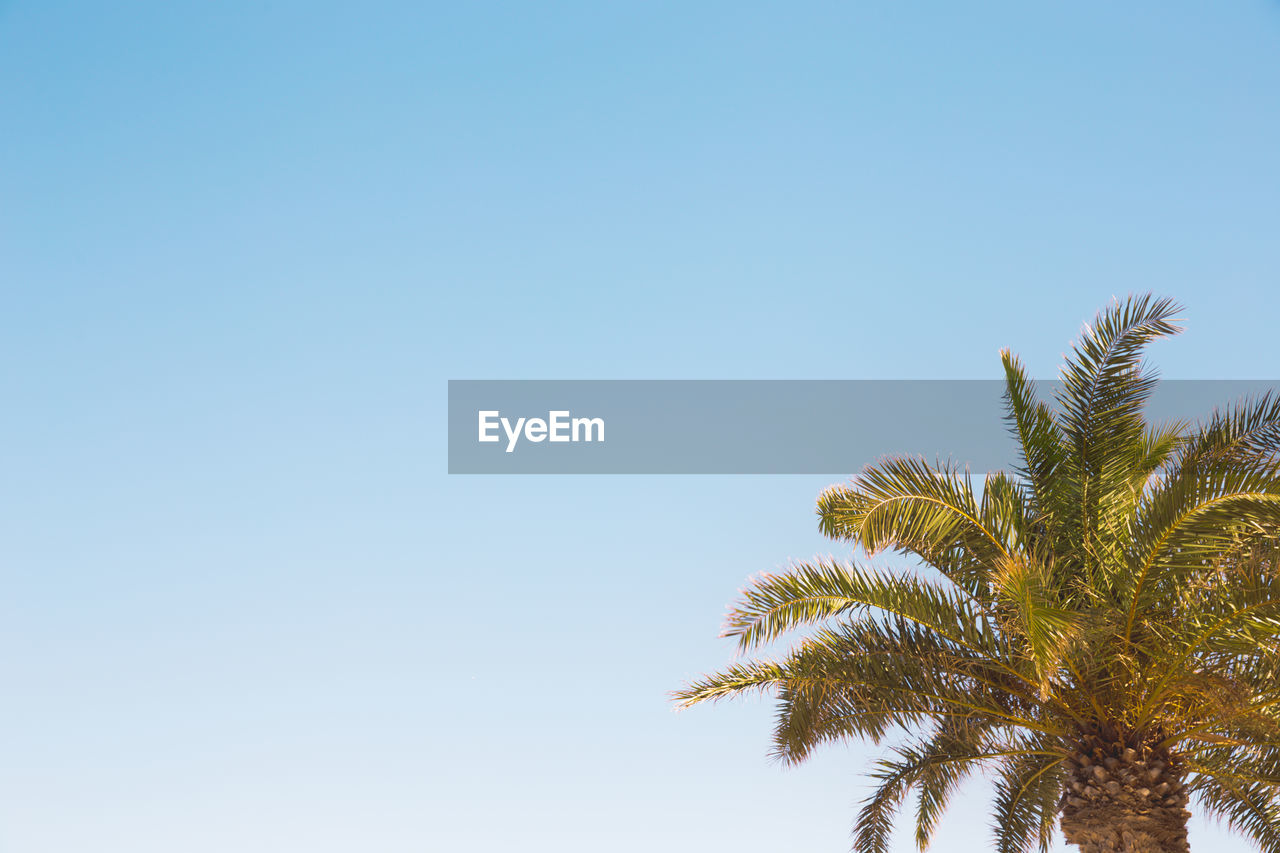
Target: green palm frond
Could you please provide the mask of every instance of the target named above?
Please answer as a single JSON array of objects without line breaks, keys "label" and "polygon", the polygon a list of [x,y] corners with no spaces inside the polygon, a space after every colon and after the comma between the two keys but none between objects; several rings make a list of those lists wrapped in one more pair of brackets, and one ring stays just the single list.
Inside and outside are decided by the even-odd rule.
[{"label": "green palm frond", "polygon": [[719,673],[702,678],[673,693],[679,707],[686,707],[709,700],[713,701],[754,692],[767,692],[787,682],[787,671],[778,663],[755,661],[734,665]]},{"label": "green palm frond", "polygon": [[1150,341],[1180,331],[1171,316],[1179,309],[1173,301],[1146,296],[1114,304],[1101,313],[1082,335],[1062,371],[1063,390],[1058,394],[1059,420],[1068,450],[1060,471],[1063,489],[1074,510],[1066,515],[1067,535],[1075,539],[1074,551],[1088,573],[1108,573],[1120,567],[1118,543],[1123,541],[1123,522],[1134,498],[1130,473],[1144,456],[1146,427],[1141,411],[1155,386],[1156,378],[1142,369],[1141,352]]},{"label": "green palm frond", "polygon": [[943,724],[928,737],[894,748],[888,756],[880,761],[870,775],[876,784],[873,793],[865,799],[858,817],[853,846],[856,853],[888,853],[895,815],[913,788],[919,789],[921,797],[916,814],[924,819],[918,824],[917,841],[922,849],[927,845],[938,817],[958,784],[975,771],[999,761],[1026,755],[1043,760],[1033,752],[1027,753],[1021,744],[1003,744],[994,733],[968,727]]},{"label": "green palm frond", "polygon": [[1262,538],[1280,536],[1280,479],[1226,470],[1201,469],[1196,476],[1184,475],[1157,490],[1145,507],[1143,524],[1135,524],[1129,560],[1130,572],[1119,586],[1127,607],[1126,628],[1129,633],[1142,611],[1179,597],[1187,584],[1193,582],[1197,574],[1211,573],[1216,565]]},{"label": "green palm frond", "polygon": [[1168,464],[1178,450],[1184,445],[1190,424],[1183,420],[1177,420],[1172,422],[1155,426],[1146,430],[1140,455],[1141,461],[1134,467],[1131,477],[1131,485],[1135,492],[1141,492],[1152,483],[1152,479]]},{"label": "green palm frond", "polygon": [[1049,679],[1060,669],[1062,658],[1071,642],[1078,636],[1080,629],[1079,619],[1076,613],[1061,606],[1047,570],[1037,562],[1020,555],[1012,555],[997,564],[992,578],[1001,610],[1008,615],[1004,628],[1007,635],[1021,637],[1025,642],[1024,654],[1032,663],[1041,694],[1046,697],[1052,688]]},{"label": "green palm frond", "polygon": [[1194,460],[1208,457],[1227,458],[1242,466],[1250,468],[1258,466],[1266,470],[1273,470],[1276,463],[1276,449],[1280,444],[1280,394],[1270,391],[1252,399],[1245,399],[1217,411],[1196,432],[1188,434],[1182,443],[1180,456],[1180,467],[1189,467]]},{"label": "green palm frond", "polygon": [[1001,761],[995,781],[995,808],[993,825],[996,853],[1024,853],[1034,846],[1045,852],[1051,845],[1063,783],[1063,756],[1050,753],[1028,751],[1006,757]]},{"label": "green palm frond", "polygon": [[1001,356],[1005,372],[1006,389],[1004,397],[1006,406],[1005,420],[1018,443],[1020,462],[1014,472],[1032,496],[1027,511],[1038,523],[1049,542],[1057,543],[1062,533],[1061,527],[1070,516],[1072,508],[1066,484],[1060,477],[1068,450],[1064,434],[1047,403],[1037,399],[1033,384],[1026,375],[1021,361],[1008,350],[1001,350]]},{"label": "green palm frond", "polygon": [[1003,471],[987,473],[983,485],[979,514],[983,527],[992,533],[996,540],[1005,544],[1006,552],[1016,552],[1034,542],[1039,521],[1029,514],[1028,495],[1025,485]]},{"label": "green palm frond", "polygon": [[1147,344],[1158,338],[1176,334],[1181,330],[1172,316],[1181,309],[1174,301],[1147,295],[1114,304],[1099,314],[1078,340],[1062,371],[1063,390],[1057,395],[1062,412],[1060,420],[1066,440],[1093,476],[1106,467],[1107,452],[1113,450],[1127,451],[1143,430],[1142,407],[1155,386],[1154,378],[1142,369],[1142,353]]},{"label": "green palm frond", "polygon": [[1205,776],[1222,777],[1231,780],[1273,788],[1280,794],[1280,749],[1275,746],[1261,746],[1251,745],[1245,749],[1206,745],[1188,752],[1187,765],[1192,772]]},{"label": "green palm frond", "polygon": [[1007,544],[985,522],[969,476],[952,465],[933,467],[923,459],[895,458],[865,469],[850,485],[830,488],[819,497],[820,528],[826,535],[860,546],[870,554],[889,549],[920,557],[980,601],[989,593],[982,573],[985,563],[1007,553]]},{"label": "green palm frond", "polygon": [[738,604],[730,610],[722,636],[737,638],[740,649],[746,650],[771,641],[798,627],[817,623],[840,615],[873,610],[896,614],[933,630],[957,642],[986,643],[980,628],[981,614],[975,603],[957,590],[945,588],[921,579],[896,576],[846,563],[827,560],[794,564],[786,574],[767,574],[755,579]]},{"label": "green palm frond", "polygon": [[856,819],[853,848],[856,853],[889,853],[895,818],[914,781],[922,771],[920,758],[906,758],[883,758],[869,774],[874,781],[876,786],[871,796],[865,799]]},{"label": "green palm frond", "polygon": [[[914,790],[916,841],[924,849],[955,790],[976,769],[994,774],[996,847],[1004,853],[1049,849],[1055,828],[1101,807],[1090,826],[1135,813],[1158,815],[1175,848],[1188,794],[1268,851],[1280,847],[1280,394],[1239,401],[1199,423],[1148,424],[1142,411],[1157,382],[1141,360],[1148,342],[1177,332],[1174,302],[1141,295],[1106,308],[1076,343],[1062,372],[1062,389],[1051,404],[1039,399],[1018,358],[1004,351],[1005,419],[1021,450],[1014,471],[988,473],[979,485],[958,465],[905,457],[882,460],[818,498],[820,530],[867,553],[896,552],[922,561],[933,571],[896,571],[834,558],[798,563],[755,579],[730,609],[723,632],[744,652],[756,651],[795,631],[799,640],[779,659],[742,662],[693,682],[675,695],[684,706],[760,691],[776,698],[773,754],[784,763],[800,762],[822,743],[849,738],[897,743],[872,773],[876,786],[856,819],[855,851],[886,851],[894,817]],[[1088,837],[1077,821],[1067,837]]]},{"label": "green palm frond", "polygon": [[1226,775],[1199,774],[1195,777],[1188,787],[1204,808],[1225,820],[1231,828],[1251,839],[1263,853],[1280,853],[1280,812],[1274,788],[1259,783],[1233,779]]},{"label": "green palm frond", "polygon": [[918,848],[924,850],[929,846],[938,823],[953,796],[963,782],[986,763],[1011,755],[1011,749],[1000,741],[1001,729],[979,724],[968,718],[954,718],[941,721],[931,739],[923,748],[923,753],[944,756],[950,756],[952,760],[940,760],[929,762],[922,766],[917,777],[916,840]]}]

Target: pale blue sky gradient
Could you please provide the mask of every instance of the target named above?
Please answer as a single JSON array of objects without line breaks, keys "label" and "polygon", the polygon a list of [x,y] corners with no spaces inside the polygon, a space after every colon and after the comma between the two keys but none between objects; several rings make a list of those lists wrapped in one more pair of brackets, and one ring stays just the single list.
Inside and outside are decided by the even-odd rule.
[{"label": "pale blue sky gradient", "polygon": [[[0,3],[0,570],[0,852],[13,853],[268,851],[843,851],[872,748],[829,749],[803,769],[783,771],[766,760],[770,706],[760,702],[672,714],[664,694],[731,655],[716,633],[723,608],[748,575],[832,548],[816,534],[812,499],[831,477],[447,477],[444,435],[447,378],[997,378],[997,349],[1010,345],[1046,377],[1082,323],[1112,295],[1150,288],[1186,302],[1189,332],[1152,352],[1168,377],[1280,378],[1276,331],[1280,228],[1280,3],[1155,2],[752,3]],[[988,808],[977,787],[947,822],[935,850],[968,851],[985,845]],[[1195,824],[1204,850],[1217,831]]]}]

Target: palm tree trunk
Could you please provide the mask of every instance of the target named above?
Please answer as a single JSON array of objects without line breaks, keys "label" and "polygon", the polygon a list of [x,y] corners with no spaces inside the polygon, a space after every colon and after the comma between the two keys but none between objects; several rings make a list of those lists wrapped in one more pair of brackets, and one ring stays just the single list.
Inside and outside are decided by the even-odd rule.
[{"label": "palm tree trunk", "polygon": [[1185,809],[1151,809],[1141,812],[1120,804],[1107,803],[1078,810],[1070,816],[1063,814],[1061,825],[1066,840],[1080,849],[1081,853],[1188,853],[1187,828],[1187,813]]},{"label": "palm tree trunk", "polygon": [[1188,853],[1186,795],[1179,761],[1166,750],[1140,747],[1136,749],[1112,739],[1095,735],[1088,737],[1068,763],[1070,775],[1062,803],[1061,828],[1068,843],[1078,846],[1083,853]]}]

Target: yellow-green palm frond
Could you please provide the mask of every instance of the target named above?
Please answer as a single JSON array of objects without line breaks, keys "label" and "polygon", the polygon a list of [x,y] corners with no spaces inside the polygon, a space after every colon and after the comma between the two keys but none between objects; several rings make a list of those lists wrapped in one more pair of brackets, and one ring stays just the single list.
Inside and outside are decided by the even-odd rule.
[{"label": "yellow-green palm frond", "polygon": [[999,731],[958,724],[942,723],[926,736],[894,748],[870,774],[875,784],[872,794],[864,800],[856,824],[853,848],[858,853],[887,853],[895,816],[913,788],[919,792],[917,811],[917,842],[922,849],[928,844],[937,821],[954,791],[965,778],[974,772],[1002,761],[1037,754],[1037,746],[1015,740],[1011,741]]},{"label": "yellow-green palm frond", "polygon": [[1061,595],[1052,586],[1048,571],[1041,564],[1020,554],[1014,554],[997,562],[991,578],[997,593],[996,602],[1005,618],[1002,623],[1005,634],[1021,643],[1024,654],[1032,664],[1041,695],[1047,697],[1051,689],[1050,679],[1061,670],[1069,645],[1080,635],[1081,619],[1077,613],[1061,605]]},{"label": "yellow-green palm frond", "polygon": [[1001,758],[995,780],[995,807],[992,825],[997,853],[1025,853],[1034,846],[1046,852],[1051,845],[1057,819],[1065,772],[1063,766],[1065,755],[1046,750],[1036,751],[1029,746],[1024,751]]},{"label": "yellow-green palm frond", "polygon": [[[1011,544],[1001,539],[999,532],[986,524],[969,475],[950,464],[934,466],[922,459],[892,458],[865,469],[851,484],[830,488],[819,497],[820,528],[826,535],[863,547],[870,555],[888,549],[921,557],[979,601],[989,597],[983,570],[996,557],[1006,554]],[[1016,520],[1002,524],[1007,528],[1016,528]]]},{"label": "yellow-green palm frond", "polygon": [[1060,533],[1059,527],[1070,516],[1072,509],[1064,482],[1059,476],[1064,464],[1068,450],[1065,437],[1048,404],[1036,398],[1034,387],[1019,359],[1008,350],[1001,350],[1001,356],[1005,372],[1005,419],[1018,444],[1019,460],[1015,471],[1030,493],[1028,512],[1038,523],[1047,539],[1056,542]]},{"label": "yellow-green palm frond", "polygon": [[672,693],[672,698],[678,703],[678,707],[685,708],[702,702],[711,701],[753,693],[770,692],[787,683],[788,677],[787,671],[781,664],[765,661],[753,661],[733,665],[717,673],[703,677]]},{"label": "yellow-green palm frond", "polygon": [[797,627],[818,623],[837,616],[872,610],[896,614],[925,626],[954,641],[974,644],[988,642],[981,629],[983,615],[976,603],[962,592],[917,578],[892,575],[846,562],[821,560],[793,564],[786,573],[761,575],[742,593],[741,600],[732,607],[726,620],[723,636],[737,639],[740,648],[746,650],[774,640]]},{"label": "yellow-green palm frond", "polygon": [[1135,516],[1127,561],[1129,569],[1118,589],[1119,597],[1127,606],[1127,622],[1130,632],[1140,613],[1167,607],[1184,596],[1186,588],[1197,583],[1196,576],[1212,576],[1223,562],[1251,549],[1258,540],[1280,537],[1280,476],[1277,472],[1240,466],[1217,456],[1208,458],[1194,457],[1197,464],[1178,469],[1142,499]]},{"label": "yellow-green palm frond", "polygon": [[686,705],[760,691],[777,699],[773,752],[784,763],[802,762],[819,744],[850,738],[897,744],[872,773],[876,786],[857,817],[855,850],[886,851],[894,817],[911,791],[916,793],[916,843],[925,847],[957,786],[977,768],[994,774],[996,849],[1005,853],[1048,850],[1059,818],[1069,838],[1081,839],[1127,809],[1150,809],[1179,850],[1188,793],[1266,850],[1280,852],[1280,395],[1266,395],[1227,407],[1201,424],[1148,425],[1142,413],[1157,381],[1141,360],[1148,342],[1178,332],[1172,301],[1139,295],[1105,309],[1075,345],[1062,372],[1062,389],[1051,403],[1039,399],[1018,358],[1004,351],[1006,422],[1021,447],[1015,470],[988,473],[979,486],[959,465],[908,458],[885,459],[822,494],[817,504],[822,533],[874,555],[887,550],[920,559],[929,569],[902,573],[833,558],[800,563],[754,580],[731,608],[723,632],[748,653],[797,630],[800,638],[779,660],[743,662],[687,685],[676,697]]},{"label": "yellow-green palm frond", "polygon": [[1144,368],[1141,355],[1148,342],[1180,331],[1172,316],[1180,309],[1173,301],[1147,295],[1112,304],[1085,329],[1062,371],[1058,418],[1067,450],[1059,470],[1062,491],[1072,510],[1064,515],[1064,533],[1074,544],[1072,550],[1084,571],[1105,577],[1121,570],[1125,529],[1136,497],[1131,472],[1144,461],[1147,429],[1141,413],[1156,384],[1156,377]]},{"label": "yellow-green palm frond", "polygon": [[1235,778],[1225,773],[1197,773],[1188,784],[1188,790],[1207,811],[1224,819],[1232,829],[1251,839],[1263,853],[1280,853],[1280,803],[1277,799],[1277,790],[1272,786]]}]

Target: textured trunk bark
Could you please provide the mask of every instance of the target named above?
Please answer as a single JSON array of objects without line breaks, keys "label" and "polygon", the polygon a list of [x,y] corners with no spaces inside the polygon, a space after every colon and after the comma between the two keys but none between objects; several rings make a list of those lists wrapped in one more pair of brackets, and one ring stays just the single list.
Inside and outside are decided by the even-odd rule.
[{"label": "textured trunk bark", "polygon": [[1177,759],[1166,750],[1129,746],[1122,740],[1095,734],[1087,737],[1069,763],[1070,775],[1062,803],[1061,828],[1068,843],[1078,846],[1083,853],[1188,853],[1186,795],[1183,784],[1183,772]]},{"label": "textured trunk bark", "polygon": [[1188,853],[1187,828],[1187,813],[1185,809],[1150,809],[1142,814],[1124,806],[1103,803],[1098,805],[1081,809],[1069,818],[1064,814],[1061,825],[1066,840],[1080,849],[1081,853]]}]

